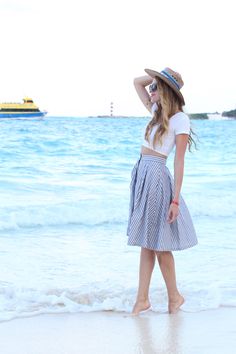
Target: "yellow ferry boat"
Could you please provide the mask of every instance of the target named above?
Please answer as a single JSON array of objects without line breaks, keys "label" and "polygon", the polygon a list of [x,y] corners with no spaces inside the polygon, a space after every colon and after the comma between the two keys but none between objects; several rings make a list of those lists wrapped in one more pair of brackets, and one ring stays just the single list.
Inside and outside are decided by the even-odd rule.
[{"label": "yellow ferry boat", "polygon": [[47,112],[45,111],[40,111],[38,107],[33,101],[30,97],[26,97],[24,98],[23,99],[23,103],[1,103],[0,106],[0,118],[5,118],[26,117],[41,117],[47,114]]}]

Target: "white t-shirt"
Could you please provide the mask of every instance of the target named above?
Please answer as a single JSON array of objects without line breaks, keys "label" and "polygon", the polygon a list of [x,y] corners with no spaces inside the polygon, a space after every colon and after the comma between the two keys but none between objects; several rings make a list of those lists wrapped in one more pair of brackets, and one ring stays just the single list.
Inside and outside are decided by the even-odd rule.
[{"label": "white t-shirt", "polygon": [[[189,134],[190,132],[190,120],[188,116],[188,115],[183,112],[179,112],[175,114],[169,119],[169,128],[167,133],[163,136],[162,137],[162,146],[161,144],[157,142],[154,148],[153,145],[153,139],[155,134],[158,127],[158,123],[153,127],[151,132],[150,134],[150,138],[151,144],[144,138],[142,145],[147,147],[157,152],[166,156],[168,156],[174,147],[175,145],[175,136],[179,134]],[[157,106],[155,102],[152,107],[152,114],[157,108]]]}]

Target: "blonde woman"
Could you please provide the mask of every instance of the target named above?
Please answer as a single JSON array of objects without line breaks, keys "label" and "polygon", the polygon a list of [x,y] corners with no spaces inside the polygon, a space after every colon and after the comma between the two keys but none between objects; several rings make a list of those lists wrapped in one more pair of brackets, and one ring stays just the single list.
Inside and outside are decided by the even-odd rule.
[{"label": "blonde woman", "polygon": [[[175,265],[172,251],[182,250],[192,247],[198,243],[197,237],[189,211],[180,193],[184,174],[184,159],[187,146],[191,147],[193,141],[189,117],[183,112],[184,98],[180,90],[184,84],[181,75],[168,67],[160,72],[145,68],[147,75],[134,79],[134,85],[138,95],[143,104],[152,115],[152,119],[147,124],[139,158],[133,168],[131,174],[129,216],[127,229],[128,245],[141,246],[139,274],[139,284],[136,302],[132,311],[133,316],[152,308],[149,298],[149,288],[153,269],[157,258],[167,289],[168,297],[168,310],[170,314],[176,313],[184,302],[184,298],[179,292],[176,284]],[[174,169],[174,179],[165,163],[168,156],[175,146]],[[149,92],[145,89],[149,84]]]}]

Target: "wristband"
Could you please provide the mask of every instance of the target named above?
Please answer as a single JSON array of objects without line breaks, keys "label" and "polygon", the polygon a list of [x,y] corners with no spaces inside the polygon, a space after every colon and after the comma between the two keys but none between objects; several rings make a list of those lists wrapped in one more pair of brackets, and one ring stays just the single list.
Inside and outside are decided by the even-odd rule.
[{"label": "wristband", "polygon": [[179,202],[178,202],[174,200],[172,200],[172,203],[178,205],[179,207]]}]

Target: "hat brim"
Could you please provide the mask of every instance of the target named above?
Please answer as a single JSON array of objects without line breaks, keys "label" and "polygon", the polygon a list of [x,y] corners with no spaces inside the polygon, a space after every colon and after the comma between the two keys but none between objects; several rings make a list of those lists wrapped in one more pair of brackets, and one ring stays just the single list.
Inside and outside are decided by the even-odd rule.
[{"label": "hat brim", "polygon": [[184,105],[185,105],[185,101],[183,96],[181,92],[177,89],[175,85],[163,75],[160,73],[151,69],[144,69],[144,70],[147,74],[153,78],[157,77],[161,79],[167,84],[171,87],[181,100],[183,104]]}]

